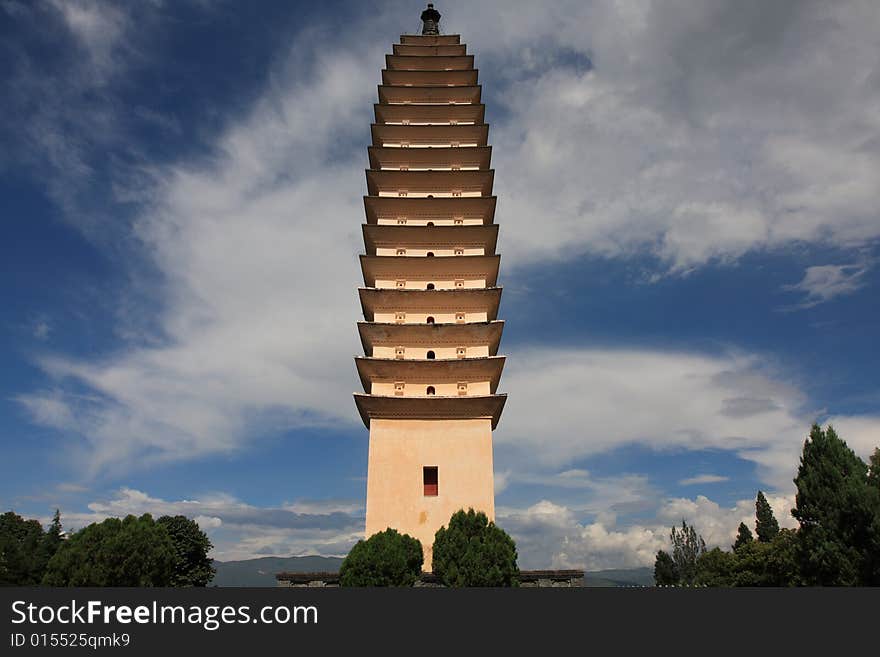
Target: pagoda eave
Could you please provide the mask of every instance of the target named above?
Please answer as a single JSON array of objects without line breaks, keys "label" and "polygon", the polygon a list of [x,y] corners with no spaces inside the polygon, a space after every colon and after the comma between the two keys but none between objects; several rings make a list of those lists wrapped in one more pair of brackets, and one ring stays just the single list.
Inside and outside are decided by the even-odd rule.
[{"label": "pagoda eave", "polygon": [[453,104],[473,104],[481,102],[481,85],[445,87],[441,86],[402,86],[378,85],[379,102],[393,104],[440,104],[444,103]]},{"label": "pagoda eave", "polygon": [[423,220],[440,220],[452,217],[459,217],[465,220],[479,220],[484,224],[493,224],[497,200],[496,196],[472,197],[436,197],[431,199],[424,197],[397,197],[363,196],[367,224],[377,224],[379,220],[395,220],[400,217]]},{"label": "pagoda eave", "polygon": [[390,70],[411,71],[439,71],[462,70],[474,70],[474,55],[458,54],[442,55],[435,52],[427,55],[415,53],[409,54],[396,54],[386,55],[386,69]]},{"label": "pagoda eave", "polygon": [[[418,256],[375,256],[359,255],[365,286],[375,288],[377,280],[407,280],[428,281],[432,279],[442,280],[483,281],[485,286],[492,287],[496,285],[500,262],[500,255],[475,255],[441,256],[430,258]],[[438,290],[427,290],[427,292],[435,292]]]},{"label": "pagoda eave", "polygon": [[377,248],[423,248],[435,246],[474,248],[482,248],[485,255],[494,255],[496,247],[498,232],[498,224],[478,225],[446,225],[432,226],[427,233],[424,226],[413,225],[361,224],[367,255],[376,255]]},{"label": "pagoda eave", "polygon": [[381,396],[355,393],[354,398],[360,415],[366,427],[370,428],[370,419],[406,419],[443,420],[491,418],[492,429],[496,429],[507,398],[506,393],[482,396],[448,397],[443,396],[425,397],[407,397]]},{"label": "pagoda eave", "polygon": [[490,146],[473,146],[454,148],[412,148],[369,146],[368,151],[370,168],[374,170],[381,170],[385,169],[398,170],[402,167],[425,169],[435,169],[456,167],[471,170],[475,168],[479,170],[489,170],[492,150]]},{"label": "pagoda eave", "polygon": [[448,44],[444,45],[428,44],[392,44],[393,55],[398,56],[438,56],[442,57],[449,56],[463,56],[467,54],[467,49],[465,44]]},{"label": "pagoda eave", "polygon": [[493,356],[497,355],[504,325],[503,319],[485,322],[434,324],[411,324],[358,322],[358,332],[366,355],[372,357],[374,346],[421,345],[443,345],[450,346],[488,344],[489,354]]},{"label": "pagoda eave", "polygon": [[472,124],[483,124],[485,120],[485,105],[481,104],[455,105],[392,105],[374,104],[374,112],[376,124],[404,125],[403,121],[408,121],[410,125],[416,127],[420,124],[435,125],[439,126],[450,125],[450,121],[465,125]]},{"label": "pagoda eave", "polygon": [[[374,146],[382,146],[401,147],[397,144],[408,143],[412,147],[421,147],[452,148],[449,144],[455,142],[466,145],[487,146],[488,140],[489,124],[483,123],[478,124],[396,125],[373,123],[371,127],[371,134]],[[415,109],[422,109],[417,106],[411,106]]]},{"label": "pagoda eave", "polygon": [[448,45],[456,45],[460,44],[460,34],[426,35],[419,35],[407,34],[405,35],[400,35],[400,44],[427,45],[435,46]]},{"label": "pagoda eave", "polygon": [[386,86],[417,87],[471,87],[476,86],[478,78],[478,69],[462,70],[412,70],[382,69],[382,84]]},{"label": "pagoda eave", "polygon": [[484,288],[461,288],[445,290],[385,289],[371,287],[358,289],[364,318],[372,322],[377,312],[429,312],[434,311],[461,312],[486,312],[488,321],[497,319],[502,287]]},{"label": "pagoda eave", "polygon": [[392,359],[355,356],[355,361],[360,379],[366,393],[370,393],[374,382],[390,383],[397,381],[432,384],[439,383],[454,383],[460,381],[467,381],[471,382],[488,381],[490,386],[490,392],[494,394],[499,384],[506,357],[496,356],[473,358],[434,359],[430,360],[412,359]]},{"label": "pagoda eave", "polygon": [[409,194],[441,194],[452,196],[450,189],[458,190],[459,194],[478,194],[482,196],[491,196],[494,179],[494,169],[466,171],[410,171],[366,169],[368,195],[378,196],[383,194],[398,196],[401,190],[405,190]]}]

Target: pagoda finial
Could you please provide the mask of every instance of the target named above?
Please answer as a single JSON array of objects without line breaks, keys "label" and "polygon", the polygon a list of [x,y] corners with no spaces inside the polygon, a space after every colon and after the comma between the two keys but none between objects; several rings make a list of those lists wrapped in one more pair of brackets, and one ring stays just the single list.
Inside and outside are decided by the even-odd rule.
[{"label": "pagoda finial", "polygon": [[435,9],[433,3],[428,3],[427,9],[422,12],[421,19],[423,23],[422,34],[425,35],[439,35],[439,22],[441,18],[441,14]]}]

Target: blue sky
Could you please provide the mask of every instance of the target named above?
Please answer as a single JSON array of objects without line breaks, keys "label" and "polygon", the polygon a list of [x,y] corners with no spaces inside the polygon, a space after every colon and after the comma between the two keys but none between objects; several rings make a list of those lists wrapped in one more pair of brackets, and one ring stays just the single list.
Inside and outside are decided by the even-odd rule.
[{"label": "blue sky", "polygon": [[[870,3],[764,2],[514,2],[440,3],[445,31],[461,33],[480,70],[496,172],[504,297],[507,408],[495,437],[497,521],[516,537],[523,567],[608,567],[649,565],[672,525],[685,517],[713,544],[728,545],[762,488],[786,525],[800,446],[812,421],[831,422],[863,457],[880,443],[878,261],[880,162],[880,75],[877,38],[880,14]],[[384,55],[401,33],[417,30],[420,3],[138,2],[0,1],[2,189],[0,407],[0,506],[46,520],[58,506],[70,529],[113,514],[182,512],[199,519],[223,559],[275,554],[344,554],[362,532],[368,435],[354,409],[359,240],[369,127]]]}]

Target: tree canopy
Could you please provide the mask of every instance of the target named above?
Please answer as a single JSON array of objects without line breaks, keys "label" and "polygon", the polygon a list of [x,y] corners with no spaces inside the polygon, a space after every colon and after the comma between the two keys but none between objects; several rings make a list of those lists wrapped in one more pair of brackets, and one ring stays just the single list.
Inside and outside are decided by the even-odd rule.
[{"label": "tree canopy", "polygon": [[109,518],[99,523],[92,524],[77,532],[64,542],[49,562],[42,583],[52,586],[128,586],[137,587],[170,586],[173,580],[176,561],[175,546],[166,529],[154,520],[149,513],[138,517],[130,515],[121,520],[117,518]]},{"label": "tree canopy", "polygon": [[779,526],[774,514],[762,491],[758,491],[756,499],[756,533],[759,541],[765,543],[771,542],[779,531]]},{"label": "tree canopy", "polygon": [[880,489],[869,485],[868,466],[840,439],[831,425],[825,430],[814,424],[805,443],[797,476],[794,481],[797,488],[796,505],[791,514],[799,521],[799,560],[802,576],[806,584],[838,586],[880,584]]},{"label": "tree canopy", "polygon": [[204,587],[213,578],[215,570],[212,564],[213,560],[207,556],[213,546],[207,536],[200,528],[196,522],[182,515],[162,516],[156,522],[166,530],[174,546],[175,562],[171,583],[174,587]]},{"label": "tree canopy", "polygon": [[517,553],[514,541],[506,532],[488,520],[486,513],[460,510],[453,514],[447,526],[442,527],[436,532],[433,548],[433,571],[447,587],[505,587],[518,585],[519,570],[516,563]]}]

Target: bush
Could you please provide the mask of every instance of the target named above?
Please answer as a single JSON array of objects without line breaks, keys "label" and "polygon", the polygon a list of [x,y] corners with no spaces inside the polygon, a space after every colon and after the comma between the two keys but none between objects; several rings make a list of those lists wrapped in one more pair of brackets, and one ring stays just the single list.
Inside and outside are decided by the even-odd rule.
[{"label": "bush", "polygon": [[519,573],[515,543],[507,533],[488,520],[486,513],[458,510],[450,520],[448,528],[444,527],[437,531],[433,548],[433,571],[444,585],[451,587],[486,587],[517,586]]},{"label": "bush", "polygon": [[396,530],[389,528],[357,543],[342,562],[340,569],[340,585],[345,587],[386,586],[412,586],[420,576],[423,562],[423,553],[421,543],[416,539],[406,534],[400,534]]}]

